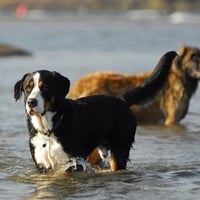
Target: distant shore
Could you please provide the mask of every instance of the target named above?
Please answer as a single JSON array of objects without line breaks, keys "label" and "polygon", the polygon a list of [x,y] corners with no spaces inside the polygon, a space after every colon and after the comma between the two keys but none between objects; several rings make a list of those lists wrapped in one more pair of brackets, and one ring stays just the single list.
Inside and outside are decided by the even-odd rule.
[{"label": "distant shore", "polygon": [[170,0],[142,0],[144,1],[138,0],[102,0],[75,0],[77,1],[71,0],[31,0],[27,1],[11,0],[0,0],[0,10],[16,10],[16,9],[19,4],[19,2],[23,2],[26,3],[27,7],[30,9],[56,10],[67,10],[74,11],[87,10],[85,11],[109,10],[122,11],[136,9],[152,9],[161,10],[172,11],[172,12],[176,10],[183,11],[191,10],[194,11],[200,11],[200,1],[192,0],[181,0],[183,1],[177,0],[172,1]]}]

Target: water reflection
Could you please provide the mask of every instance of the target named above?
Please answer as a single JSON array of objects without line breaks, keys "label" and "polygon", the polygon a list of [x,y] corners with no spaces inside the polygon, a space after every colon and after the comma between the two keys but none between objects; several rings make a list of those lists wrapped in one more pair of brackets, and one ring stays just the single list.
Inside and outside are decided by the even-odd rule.
[{"label": "water reflection", "polygon": [[34,191],[30,193],[31,194],[26,197],[27,200],[44,199],[62,199],[74,193],[78,187],[81,183],[81,181],[76,181],[71,177],[66,174],[56,174],[50,173],[46,174],[42,174],[35,172],[26,177],[20,176],[13,176],[12,179],[18,182],[24,182],[22,183],[30,184],[34,186]]},{"label": "water reflection", "polygon": [[29,194],[25,199],[29,200],[44,199],[68,199],[91,198],[98,199],[103,197],[101,196],[108,196],[112,197],[113,194],[108,192],[104,194],[102,192],[102,188],[107,189],[105,190],[111,191],[116,190],[117,196],[125,196],[127,191],[127,187],[133,187],[133,184],[141,181],[141,173],[135,173],[128,171],[123,171],[114,173],[102,171],[99,171],[95,173],[82,173],[84,172],[67,174],[65,173],[60,174],[54,173],[43,174],[37,173],[33,173],[25,177],[16,175],[12,177],[12,181],[13,180],[17,182],[22,182],[28,184],[34,185],[34,191]]}]

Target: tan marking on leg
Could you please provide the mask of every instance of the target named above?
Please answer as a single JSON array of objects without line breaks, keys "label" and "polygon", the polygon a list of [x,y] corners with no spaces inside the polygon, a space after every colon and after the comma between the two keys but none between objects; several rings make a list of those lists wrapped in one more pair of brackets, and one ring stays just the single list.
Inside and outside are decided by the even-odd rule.
[{"label": "tan marking on leg", "polygon": [[111,154],[110,163],[111,171],[113,171],[113,172],[118,170],[118,168],[116,160],[113,155],[114,154]]},{"label": "tan marking on leg", "polygon": [[91,165],[92,167],[96,165],[97,163],[101,161],[101,157],[100,156],[97,148],[95,148],[89,155],[87,158],[87,160]]}]

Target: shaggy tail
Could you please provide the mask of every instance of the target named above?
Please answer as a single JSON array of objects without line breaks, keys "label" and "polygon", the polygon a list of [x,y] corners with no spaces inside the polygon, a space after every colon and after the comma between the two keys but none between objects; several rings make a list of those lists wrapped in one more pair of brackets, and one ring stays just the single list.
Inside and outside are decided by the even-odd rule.
[{"label": "shaggy tail", "polygon": [[126,101],[129,106],[134,105],[144,106],[146,104],[151,102],[159,93],[164,86],[167,81],[170,71],[173,59],[174,59],[177,54],[176,52],[172,51],[170,51],[163,55],[159,61],[156,67],[149,78],[144,81],[139,87],[137,87],[133,90],[123,95],[122,98]]}]

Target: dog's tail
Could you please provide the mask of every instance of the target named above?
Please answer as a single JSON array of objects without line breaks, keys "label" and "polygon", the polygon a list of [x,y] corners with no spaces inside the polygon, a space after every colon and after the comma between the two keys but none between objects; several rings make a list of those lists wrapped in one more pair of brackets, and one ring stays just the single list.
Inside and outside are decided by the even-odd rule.
[{"label": "dog's tail", "polygon": [[172,51],[170,51],[163,55],[149,78],[144,81],[141,85],[137,87],[133,90],[123,95],[122,98],[129,106],[134,105],[144,106],[145,105],[151,102],[159,93],[165,85],[169,76],[171,67],[173,60],[177,54],[176,52]]}]

